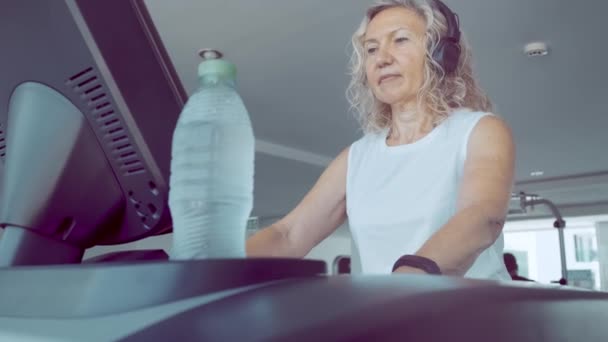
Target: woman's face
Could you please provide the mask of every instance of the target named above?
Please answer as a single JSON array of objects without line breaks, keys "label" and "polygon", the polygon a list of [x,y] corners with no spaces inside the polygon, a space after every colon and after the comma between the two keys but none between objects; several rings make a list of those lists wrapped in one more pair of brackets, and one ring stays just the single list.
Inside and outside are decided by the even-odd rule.
[{"label": "woman's face", "polygon": [[364,39],[364,49],[366,54],[365,63],[368,85],[377,99],[382,102],[393,106],[402,104],[407,105],[417,100],[417,94],[424,81],[424,67],[426,51],[426,44],[425,40],[426,26],[425,20],[412,10],[401,7],[395,7],[384,10],[376,15],[369,24]]}]

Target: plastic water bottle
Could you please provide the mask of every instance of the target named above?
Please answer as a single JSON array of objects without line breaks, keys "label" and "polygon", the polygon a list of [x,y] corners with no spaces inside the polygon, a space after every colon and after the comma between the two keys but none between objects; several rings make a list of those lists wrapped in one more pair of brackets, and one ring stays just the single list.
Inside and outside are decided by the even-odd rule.
[{"label": "plastic water bottle", "polygon": [[198,69],[200,87],[188,100],[179,118],[173,135],[169,201],[169,206],[173,221],[173,248],[171,254],[171,259],[234,258],[245,258],[245,243],[246,225],[253,206],[254,137],[249,115],[236,89],[236,66],[223,59],[220,52],[213,50],[204,50],[200,53],[203,60]]}]

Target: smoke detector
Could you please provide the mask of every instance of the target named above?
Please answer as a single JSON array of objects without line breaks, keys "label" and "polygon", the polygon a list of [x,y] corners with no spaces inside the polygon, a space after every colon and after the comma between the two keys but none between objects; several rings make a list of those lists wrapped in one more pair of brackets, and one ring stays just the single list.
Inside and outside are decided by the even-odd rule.
[{"label": "smoke detector", "polygon": [[544,42],[531,42],[524,47],[524,51],[527,56],[530,57],[537,57],[544,56],[548,55],[549,52],[547,44]]}]

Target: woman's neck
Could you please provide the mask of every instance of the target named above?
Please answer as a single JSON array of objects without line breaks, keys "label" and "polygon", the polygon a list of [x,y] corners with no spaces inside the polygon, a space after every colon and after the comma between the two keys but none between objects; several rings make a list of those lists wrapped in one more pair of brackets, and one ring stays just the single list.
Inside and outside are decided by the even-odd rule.
[{"label": "woman's neck", "polygon": [[401,106],[401,108],[392,108],[391,123],[390,129],[387,138],[387,143],[390,145],[395,145],[410,144],[420,139],[429,133],[434,127],[434,123],[431,116],[427,112],[421,111],[418,106],[411,106],[405,107]]}]

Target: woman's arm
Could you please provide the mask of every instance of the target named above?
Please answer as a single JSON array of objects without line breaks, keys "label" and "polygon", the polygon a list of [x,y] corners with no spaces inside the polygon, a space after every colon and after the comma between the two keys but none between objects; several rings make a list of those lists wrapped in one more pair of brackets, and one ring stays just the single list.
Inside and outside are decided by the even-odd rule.
[{"label": "woman's arm", "polygon": [[246,245],[247,255],[251,257],[305,257],[310,250],[339,227],[346,220],[346,176],[349,147],[341,152],[327,168],[314,186],[294,209],[286,216],[274,224],[258,232],[248,239]]},{"label": "woman's arm", "polygon": [[[416,255],[428,258],[436,262],[444,275],[464,275],[482,252],[493,244],[500,234],[504,225],[513,184],[515,156],[515,148],[511,131],[505,122],[496,116],[483,117],[473,131],[469,140],[462,183],[459,193],[457,213],[419,249]],[[401,267],[395,272],[417,273],[421,271],[408,267]]]}]

